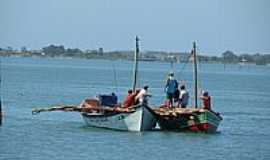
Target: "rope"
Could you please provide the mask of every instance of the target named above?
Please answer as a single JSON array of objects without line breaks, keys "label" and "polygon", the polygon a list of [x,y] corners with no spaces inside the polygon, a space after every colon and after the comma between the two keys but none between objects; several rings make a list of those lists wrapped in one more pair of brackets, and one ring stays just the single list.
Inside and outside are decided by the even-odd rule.
[{"label": "rope", "polygon": [[[178,80],[180,76],[181,78],[181,73],[183,72],[187,65],[189,60],[192,55],[192,53],[190,53],[187,58],[184,62],[184,64],[180,70],[181,71],[177,72],[177,78]],[[202,89],[201,84],[202,84],[199,78],[198,79],[198,87],[199,93],[202,93]],[[200,72],[199,73],[199,69],[201,66],[200,62],[199,64],[198,53],[196,56],[197,60],[198,64],[197,62],[198,72],[197,71],[198,75]],[[179,83],[184,84],[185,84],[185,81],[183,81]],[[201,101],[199,101],[199,102],[201,106]],[[194,97],[190,97],[193,99],[194,99]],[[197,47],[197,51],[199,50]],[[199,77],[201,76],[197,76]]]},{"label": "rope", "polygon": [[117,76],[114,62],[112,64],[113,68],[114,80],[114,86],[115,92],[118,92],[117,77],[116,79]]},{"label": "rope", "polygon": [[189,55],[186,60],[185,62],[184,60],[184,64],[178,73],[177,71],[176,74],[178,75],[177,78],[179,79],[180,76],[183,71],[188,63],[189,60],[192,55],[193,54],[189,54]]},{"label": "rope", "polygon": [[[181,76],[180,76],[183,71],[188,63],[189,60],[192,55],[193,54],[189,54],[187,58],[184,62],[184,64],[179,72],[176,72],[175,76],[176,74],[176,79],[179,80]],[[172,62],[171,63],[171,71],[168,72],[172,72],[174,70],[174,66]],[[164,80],[164,82],[166,82],[168,78],[168,74],[166,74]],[[186,83],[184,82],[186,81],[182,80],[181,79],[180,84],[184,85]]]}]

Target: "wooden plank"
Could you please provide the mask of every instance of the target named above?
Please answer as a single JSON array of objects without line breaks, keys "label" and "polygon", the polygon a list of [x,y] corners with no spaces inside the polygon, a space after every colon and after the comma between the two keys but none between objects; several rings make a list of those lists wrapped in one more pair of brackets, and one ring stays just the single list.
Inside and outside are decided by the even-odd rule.
[{"label": "wooden plank", "polygon": [[175,116],[176,115],[187,114],[191,114],[199,112],[204,112],[207,110],[200,108],[155,108],[157,109],[153,109],[156,114],[159,115],[171,115]]},{"label": "wooden plank", "polygon": [[135,110],[136,109],[132,107],[130,108],[115,107],[97,106],[90,106],[90,105],[86,107],[82,107],[74,105],[61,105],[57,106],[54,106],[46,108],[37,108],[32,110],[32,113],[33,115],[38,114],[42,112],[60,111],[71,112],[84,112],[88,113],[95,112],[109,113],[113,112],[120,113],[125,113],[134,112]]}]

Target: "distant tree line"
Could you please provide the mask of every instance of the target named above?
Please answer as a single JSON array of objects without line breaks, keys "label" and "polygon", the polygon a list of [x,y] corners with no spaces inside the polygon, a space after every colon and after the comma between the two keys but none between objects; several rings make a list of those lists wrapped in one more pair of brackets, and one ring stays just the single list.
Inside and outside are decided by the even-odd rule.
[{"label": "distant tree line", "polygon": [[42,54],[50,57],[57,57],[61,56],[70,57],[77,57],[82,54],[83,54],[83,50],[82,52],[81,50],[77,48],[73,49],[70,48],[66,49],[65,48],[63,45],[55,46],[57,45],[49,45],[49,46],[42,48]]},{"label": "distant tree line", "polygon": [[260,53],[252,54],[241,54],[238,56],[231,51],[227,51],[223,53],[222,54],[223,62],[226,63],[240,63],[238,62],[247,63],[254,63],[259,65],[263,65],[269,63],[270,63],[270,54],[258,54]]},{"label": "distant tree line", "polygon": [[[26,57],[30,56],[45,57],[65,57],[76,58],[97,59],[123,59],[132,60],[134,51],[115,51],[103,52],[103,47],[96,50],[87,50],[83,51],[77,48],[66,48],[62,45],[50,45],[38,50],[29,50],[24,46],[19,50],[14,50],[12,47],[0,48],[0,56],[21,56]],[[199,59],[201,62],[214,63],[237,63],[241,62],[250,63],[254,63],[262,65],[265,64],[270,63],[270,54],[258,54],[260,53],[252,54],[243,54],[237,55],[233,52],[228,50],[221,54],[221,56],[211,56],[199,55]],[[141,54],[141,59],[151,61],[176,61],[180,62],[187,61],[189,57],[190,53],[176,53],[178,52],[173,53],[153,51],[149,51]]]}]

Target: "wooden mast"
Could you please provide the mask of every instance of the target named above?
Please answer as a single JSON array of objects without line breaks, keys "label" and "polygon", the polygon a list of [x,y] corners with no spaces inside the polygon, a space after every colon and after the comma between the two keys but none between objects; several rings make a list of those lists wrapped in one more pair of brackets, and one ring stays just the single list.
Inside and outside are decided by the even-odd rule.
[{"label": "wooden mast", "polygon": [[139,39],[136,35],[136,47],[134,57],[134,66],[133,70],[134,68],[133,73],[133,85],[132,87],[134,93],[136,89],[136,87],[138,76],[138,61],[139,47]]},{"label": "wooden mast", "polygon": [[0,127],[2,124],[2,105],[1,96],[0,99]]},{"label": "wooden mast", "polygon": [[197,43],[193,42],[193,48],[192,52],[193,56],[193,73],[194,89],[194,104],[196,109],[198,106],[198,88],[197,75],[198,77],[197,72],[197,63],[196,48],[196,44]]},{"label": "wooden mast", "polygon": [[1,70],[2,72],[1,68],[2,70],[1,65],[1,58],[0,60],[0,127],[2,124],[2,115],[3,117],[2,112],[2,93],[1,95],[2,91],[2,83]]}]

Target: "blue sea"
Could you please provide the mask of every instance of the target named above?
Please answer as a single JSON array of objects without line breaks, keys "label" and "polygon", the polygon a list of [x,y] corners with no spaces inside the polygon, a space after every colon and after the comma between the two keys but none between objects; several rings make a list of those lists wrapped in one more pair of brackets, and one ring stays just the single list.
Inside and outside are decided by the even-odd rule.
[{"label": "blue sea", "polygon": [[[136,159],[159,160],[204,160],[270,160],[270,66],[243,65],[199,64],[199,82],[200,90],[207,90],[212,97],[213,109],[221,114],[224,118],[215,134],[166,132],[156,130],[141,133],[117,131],[87,127],[78,113],[56,112],[42,113],[38,115],[31,115],[31,109],[46,107],[57,104],[79,104],[84,98],[106,93],[115,92],[121,101],[131,87],[133,62],[129,61],[113,60],[56,59],[48,58],[5,58],[1,57],[1,73],[2,79],[1,92],[4,115],[3,124],[0,128],[0,160],[7,160],[89,160],[131,160]],[[163,103],[165,98],[164,85],[168,72],[172,69],[170,64],[161,62],[139,62],[139,86],[149,85],[149,90],[152,95],[150,103],[153,107]],[[177,78],[183,81],[192,96],[192,70],[191,64],[184,65],[180,63],[173,66]],[[192,105],[192,97],[189,104]]]}]

